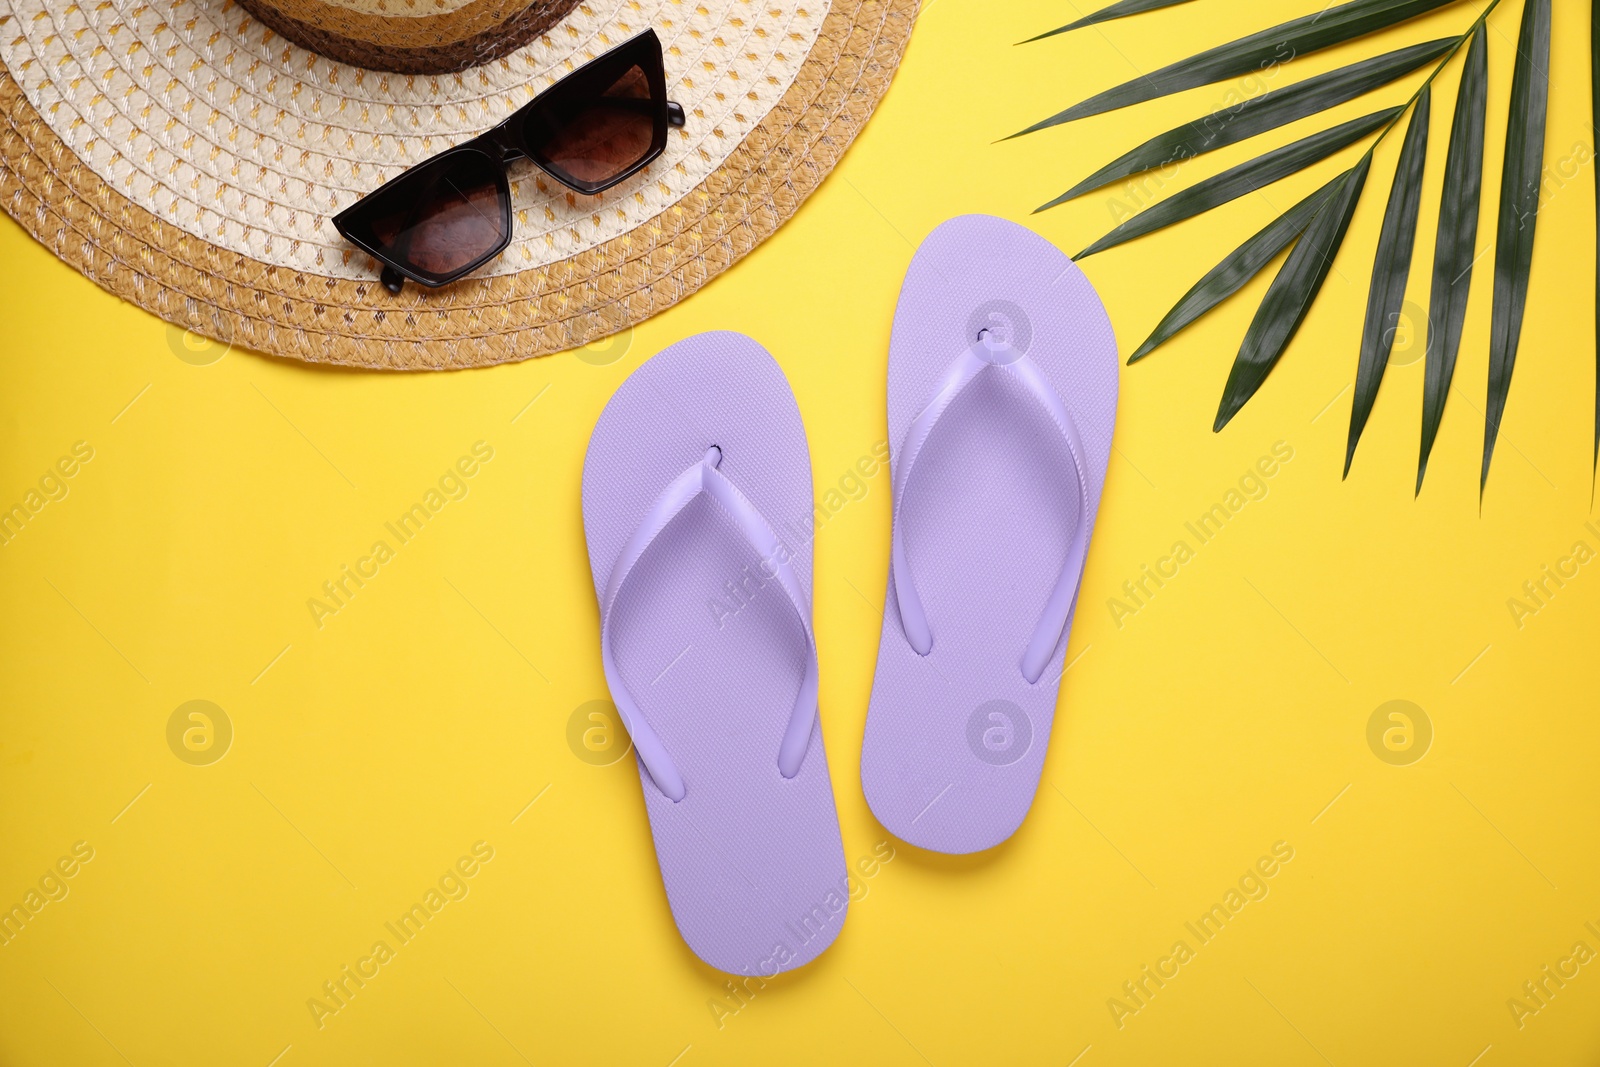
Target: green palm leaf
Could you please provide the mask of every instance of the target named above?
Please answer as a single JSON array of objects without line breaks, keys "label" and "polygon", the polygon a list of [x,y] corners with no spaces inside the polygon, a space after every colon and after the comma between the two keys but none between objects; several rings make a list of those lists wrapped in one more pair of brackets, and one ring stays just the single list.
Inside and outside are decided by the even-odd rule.
[{"label": "green palm leaf", "polygon": [[1263,95],[1158,135],[1093,173],[1071,189],[1035,210],[1043,211],[1111,183],[1151,169],[1183,161],[1269,131],[1354,99],[1412,72],[1454,48],[1461,38],[1452,37],[1407,47],[1337,69]]},{"label": "green palm leaf", "polygon": [[1141,359],[1247,284],[1292,241],[1302,233],[1342,180],[1336,178],[1283,214],[1236,249],[1201,279],[1163,319],[1149,337],[1128,359],[1129,365]]},{"label": "green palm leaf", "polygon": [[1019,43],[1029,43],[1092,25],[1105,22],[1148,11],[1190,2],[1192,0],[1121,0],[1068,24],[1026,40]]},{"label": "green palm leaf", "polygon": [[1443,183],[1429,311],[1420,453],[1415,492],[1420,493],[1453,377],[1461,342],[1476,252],[1482,182],[1488,58],[1486,31],[1476,31],[1467,53],[1457,97]]},{"label": "green palm leaf", "polygon": [[1178,193],[1126,221],[1073,258],[1082,259],[1214,208],[1277,181],[1327,157],[1383,127],[1402,113],[1404,107],[1395,107],[1357,118],[1312,135],[1225,171]]},{"label": "green palm leaf", "polygon": [[[1360,96],[1431,63],[1431,69],[1410,102],[1317,133],[1200,181],[1118,225],[1074,258],[1081,259],[1189,219],[1328,158],[1375,133],[1361,161],[1240,244],[1191,288],[1128,359],[1136,363],[1238,291],[1288,249],[1288,253],[1257,310],[1229,374],[1213,427],[1220,431],[1255,394],[1294,339],[1323,287],[1365,187],[1375,150],[1414,103],[1373,262],[1343,471],[1348,472],[1382,386],[1414,256],[1431,119],[1431,85],[1460,49],[1466,52],[1449,140],[1431,278],[1417,493],[1425,479],[1458,361],[1479,249],[1488,86],[1488,42],[1489,20],[1503,0],[1483,0],[1463,34],[1362,59],[1164,132],[1104,165],[1039,211],[1103,187],[1266,133]],[[1523,0],[1518,48],[1511,86],[1497,230],[1480,495],[1485,491],[1525,324],[1541,198],[1551,81],[1552,0]],[[1216,82],[1372,34],[1453,4],[1458,0],[1346,0],[1323,10],[1232,41],[1100,93],[1021,132],[1028,133]],[[1596,187],[1596,366],[1593,456],[1595,484],[1600,485],[1600,193]],[[1600,0],[1591,0],[1591,105],[1600,131]],[[1076,26],[1173,5],[1163,0],[1123,0],[1077,22]]]},{"label": "green palm leaf", "polygon": [[1228,378],[1213,429],[1219,432],[1258,389],[1297,332],[1326,279],[1349,226],[1370,169],[1372,157],[1370,150],[1343,178],[1341,186],[1321,208],[1275,278],[1253,320]]},{"label": "green palm leaf", "polygon": [[1400,155],[1377,247],[1359,360],[1343,475],[1347,477],[1356,447],[1370,415],[1393,346],[1394,330],[1401,314],[1414,250],[1431,112],[1431,86],[1421,91]]},{"label": "green palm leaf", "polygon": [[1304,16],[1217,47],[1112,88],[1012,135],[1018,136],[1260,70],[1383,29],[1453,3],[1459,0],[1352,0],[1347,3]]},{"label": "green palm leaf", "polygon": [[1551,32],[1551,0],[1526,0],[1513,75],[1502,186],[1490,342],[1490,364],[1480,496],[1485,486],[1515,364],[1523,323],[1540,202],[1549,87],[1548,74]]}]

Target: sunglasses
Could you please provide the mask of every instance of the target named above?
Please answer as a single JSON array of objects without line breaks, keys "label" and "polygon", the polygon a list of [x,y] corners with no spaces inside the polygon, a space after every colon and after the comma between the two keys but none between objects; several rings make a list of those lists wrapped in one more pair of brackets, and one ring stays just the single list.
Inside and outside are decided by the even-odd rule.
[{"label": "sunglasses", "polygon": [[407,277],[427,287],[439,287],[464,276],[505,250],[512,236],[512,210],[506,166],[519,158],[529,159],[551,177],[579,193],[594,195],[621,183],[663,154],[669,128],[685,124],[683,107],[667,99],[662,47],[654,31],[648,29],[565,76],[493,129],[410,168],[334,217],[334,226],[343,237],[384,264],[380,281],[391,294],[399,294]]}]

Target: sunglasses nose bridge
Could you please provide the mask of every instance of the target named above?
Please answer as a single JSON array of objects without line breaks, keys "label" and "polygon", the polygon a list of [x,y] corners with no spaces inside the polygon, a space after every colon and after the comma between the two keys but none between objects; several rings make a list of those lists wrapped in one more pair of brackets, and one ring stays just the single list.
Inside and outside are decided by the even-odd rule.
[{"label": "sunglasses nose bridge", "polygon": [[498,151],[501,162],[506,163],[526,155],[520,136],[513,128],[514,116],[485,133],[481,138]]}]

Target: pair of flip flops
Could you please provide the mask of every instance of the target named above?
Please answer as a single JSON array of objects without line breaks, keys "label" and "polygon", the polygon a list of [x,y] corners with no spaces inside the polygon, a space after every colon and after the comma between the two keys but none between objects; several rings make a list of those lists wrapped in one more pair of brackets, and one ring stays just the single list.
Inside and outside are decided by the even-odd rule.
[{"label": "pair of flip flops", "polygon": [[[701,960],[728,973],[768,976],[809,963],[839,935],[849,905],[848,877],[818,712],[818,650],[811,620],[813,500],[807,440],[795,399],[780,368],[754,340],[724,331],[693,336],[651,358],[615,393],[593,432],[583,474],[583,517],[601,616],[601,658],[610,693],[634,745],[663,881],[679,932]],[[946,853],[972,853],[1002,843],[1021,825],[1040,781],[1076,595],[1104,480],[1117,398],[1116,347],[1106,312],[1083,273],[1049,242],[1003,219],[967,215],[939,226],[913,257],[895,316],[889,363],[888,411],[893,512],[890,579],[860,768],[866,800],[883,826],[907,843]]]}]

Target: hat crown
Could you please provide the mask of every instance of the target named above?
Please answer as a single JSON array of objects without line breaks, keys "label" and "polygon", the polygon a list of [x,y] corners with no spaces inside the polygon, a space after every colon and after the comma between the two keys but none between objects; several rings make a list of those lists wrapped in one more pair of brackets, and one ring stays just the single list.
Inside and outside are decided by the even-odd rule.
[{"label": "hat crown", "polygon": [[497,59],[549,31],[578,4],[579,0],[234,0],[243,9],[277,33],[304,48],[341,62],[376,70],[413,74],[438,74],[464,69]]}]

